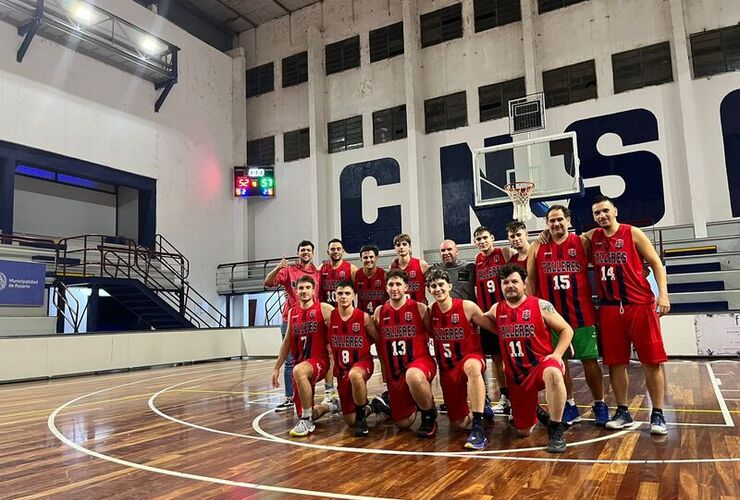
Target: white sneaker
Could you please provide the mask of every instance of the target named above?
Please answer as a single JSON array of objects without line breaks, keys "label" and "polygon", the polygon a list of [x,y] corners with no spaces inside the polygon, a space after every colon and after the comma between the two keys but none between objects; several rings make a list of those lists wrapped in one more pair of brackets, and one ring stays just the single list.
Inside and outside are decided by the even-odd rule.
[{"label": "white sneaker", "polygon": [[334,396],[332,391],[326,391],[323,399],[320,404],[325,405],[331,405]]},{"label": "white sneaker", "polygon": [[304,419],[302,417],[290,432],[290,435],[294,437],[303,437],[307,436],[315,430],[315,424],[309,419]]}]

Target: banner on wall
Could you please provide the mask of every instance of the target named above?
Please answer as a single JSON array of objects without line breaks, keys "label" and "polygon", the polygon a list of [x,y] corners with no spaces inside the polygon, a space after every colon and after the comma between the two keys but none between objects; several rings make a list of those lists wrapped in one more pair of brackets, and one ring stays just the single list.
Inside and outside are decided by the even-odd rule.
[{"label": "banner on wall", "polygon": [[724,314],[717,314],[695,315],[694,322],[698,354],[705,356],[717,356],[740,355],[740,313],[726,313]]},{"label": "banner on wall", "polygon": [[39,306],[44,304],[44,291],[46,266],[42,264],[23,262],[0,260],[0,306]]}]

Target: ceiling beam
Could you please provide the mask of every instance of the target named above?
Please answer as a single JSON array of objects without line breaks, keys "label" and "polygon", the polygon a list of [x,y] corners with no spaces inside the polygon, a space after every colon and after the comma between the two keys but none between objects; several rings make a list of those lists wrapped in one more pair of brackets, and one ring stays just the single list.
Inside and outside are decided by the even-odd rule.
[{"label": "ceiling beam", "polygon": [[215,0],[218,4],[224,8],[237,16],[241,19],[247,22],[252,28],[256,28],[257,24],[249,19],[243,14],[221,0]]},{"label": "ceiling beam", "polygon": [[292,12],[281,3],[280,1],[276,0],[271,0],[272,2],[273,3],[278,6],[287,14],[291,14]]}]

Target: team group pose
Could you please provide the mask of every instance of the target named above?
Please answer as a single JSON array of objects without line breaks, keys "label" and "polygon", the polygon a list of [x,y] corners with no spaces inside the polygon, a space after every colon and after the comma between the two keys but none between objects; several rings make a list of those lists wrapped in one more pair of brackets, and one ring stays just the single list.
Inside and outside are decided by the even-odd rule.
[{"label": "team group pose", "polygon": [[[573,383],[567,360],[580,360],[591,395],[594,425],[608,429],[621,429],[634,423],[628,408],[628,363],[633,346],[642,364],[651,403],[650,433],[663,435],[668,432],[662,410],[665,384],[662,365],[667,359],[657,318],[670,310],[664,267],[646,235],[638,228],[617,222],[618,209],[611,199],[602,196],[595,199],[591,208],[598,227],[579,236],[570,232],[570,210],[561,204],[550,207],[546,216],[547,229],[530,245],[525,224],[514,222],[506,226],[509,248],[494,247],[493,230],[482,225],[472,235],[479,252],[473,264],[459,260],[456,243],[446,239],[440,246],[441,264],[430,267],[425,261],[412,256],[411,238],[404,233],[393,238],[396,257],[386,271],[378,266],[378,248],[371,244],[360,249],[360,270],[343,260],[343,242],[334,238],[327,247],[330,260],[317,271],[301,249],[312,243],[303,241],[299,246],[299,263],[291,265],[284,260],[265,278],[266,285],[282,284],[294,297],[285,314],[285,336],[272,376],[273,386],[279,387],[279,368],[292,356],[294,364],[291,380],[296,389],[295,409],[298,419],[290,435],[304,437],[315,431],[314,421],[328,413],[341,413],[357,437],[369,435],[368,417],[389,418],[401,429],[409,429],[421,414],[416,434],[427,439],[436,435],[438,413],[431,385],[438,372],[445,410],[452,428],[468,433],[459,439],[465,448],[482,451],[488,443],[484,421],[493,419],[493,413],[505,413],[518,435],[529,436],[538,421],[548,430],[547,450],[556,454],[566,450],[564,428],[582,420],[573,396]],[[379,357],[385,392],[368,400],[367,382],[374,373],[372,343]],[[485,381],[486,356],[491,356],[501,400],[490,409]],[[329,392],[320,404],[314,404],[314,385],[331,374],[338,384],[338,398]],[[617,407],[611,418],[605,399],[599,356],[608,370]],[[643,273],[643,260],[652,268],[660,291],[655,298]],[[588,264],[593,265],[599,308],[594,307]],[[539,405],[540,391],[544,390],[547,409]],[[427,292],[434,300],[427,306]]]}]

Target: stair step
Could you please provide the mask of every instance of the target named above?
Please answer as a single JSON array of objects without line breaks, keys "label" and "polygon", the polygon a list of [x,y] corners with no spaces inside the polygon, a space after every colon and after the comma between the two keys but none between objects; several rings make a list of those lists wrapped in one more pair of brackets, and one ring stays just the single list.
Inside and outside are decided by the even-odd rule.
[{"label": "stair step", "polygon": [[664,250],[664,254],[666,257],[685,256],[713,254],[717,254],[717,247],[713,245],[704,246],[688,247],[668,249]]},{"label": "stair step", "polygon": [[715,301],[713,302],[699,302],[691,303],[693,302],[681,303],[671,303],[671,313],[699,313],[729,311],[729,305],[727,301]]},{"label": "stair step", "polygon": [[672,283],[668,284],[668,292],[671,293],[696,292],[711,291],[718,291],[725,290],[724,281],[707,281],[705,282],[677,283]]},{"label": "stair step", "polygon": [[721,271],[721,264],[717,262],[709,262],[711,263],[688,264],[674,265],[670,265],[666,267],[667,274],[678,274],[699,273]]}]

